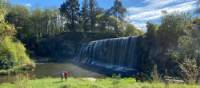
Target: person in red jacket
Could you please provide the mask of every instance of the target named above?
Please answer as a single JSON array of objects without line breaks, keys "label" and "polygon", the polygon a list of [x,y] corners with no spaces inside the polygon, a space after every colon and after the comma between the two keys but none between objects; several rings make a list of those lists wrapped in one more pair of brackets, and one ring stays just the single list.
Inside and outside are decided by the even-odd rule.
[{"label": "person in red jacket", "polygon": [[69,76],[69,72],[65,71],[61,73],[61,79],[62,81],[68,78]]}]

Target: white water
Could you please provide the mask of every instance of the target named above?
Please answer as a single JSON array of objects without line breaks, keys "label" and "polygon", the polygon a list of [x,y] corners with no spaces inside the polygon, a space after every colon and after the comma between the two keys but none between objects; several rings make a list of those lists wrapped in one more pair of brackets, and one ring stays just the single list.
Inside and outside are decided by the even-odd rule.
[{"label": "white water", "polygon": [[137,62],[137,57],[138,59],[137,52],[137,48],[136,50],[137,44],[137,37],[131,36],[133,37],[125,37],[109,39],[98,40],[90,42],[89,43],[82,46],[79,53],[78,54],[75,58],[75,60],[81,62],[81,63],[94,64],[98,66],[102,66],[108,68],[115,68],[116,70],[120,70],[130,68],[136,68]]}]

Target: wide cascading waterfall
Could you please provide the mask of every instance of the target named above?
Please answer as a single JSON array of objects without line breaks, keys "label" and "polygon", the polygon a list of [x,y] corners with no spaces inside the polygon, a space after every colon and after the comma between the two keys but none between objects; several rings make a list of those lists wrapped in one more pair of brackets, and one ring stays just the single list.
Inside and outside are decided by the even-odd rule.
[{"label": "wide cascading waterfall", "polygon": [[90,42],[87,44],[82,45],[82,46],[80,49],[78,54],[75,58],[75,60],[84,63],[89,64],[100,65],[109,68],[115,67],[131,68],[136,68],[138,55],[137,54],[137,38],[139,37],[130,36],[132,37],[125,37],[109,39],[98,40]]}]

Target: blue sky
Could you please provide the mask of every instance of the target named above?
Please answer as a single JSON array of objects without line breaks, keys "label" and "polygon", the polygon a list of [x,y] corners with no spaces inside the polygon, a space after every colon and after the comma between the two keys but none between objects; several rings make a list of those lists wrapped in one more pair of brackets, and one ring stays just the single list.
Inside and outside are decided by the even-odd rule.
[{"label": "blue sky", "polygon": [[[160,23],[160,19],[163,15],[162,11],[166,11],[165,10],[169,13],[178,12],[192,12],[195,8],[195,1],[191,0],[121,0],[123,4],[127,9],[127,15],[125,19],[129,22],[133,24],[138,28],[139,28],[144,31],[146,30],[146,22],[149,21],[156,23]],[[45,8],[57,8],[66,0],[9,0],[11,4],[18,4],[26,6],[31,9],[36,8],[34,7]],[[115,0],[97,0],[97,2],[98,6],[106,9],[111,7],[114,1]],[[79,1],[82,2],[82,0]]]}]

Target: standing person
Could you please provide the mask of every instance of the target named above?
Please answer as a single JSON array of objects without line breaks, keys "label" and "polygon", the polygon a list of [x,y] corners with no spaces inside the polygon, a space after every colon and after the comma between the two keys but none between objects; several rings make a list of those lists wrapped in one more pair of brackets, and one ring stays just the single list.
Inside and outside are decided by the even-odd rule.
[{"label": "standing person", "polygon": [[69,77],[69,72],[65,71],[61,73],[61,80],[63,81]]}]

